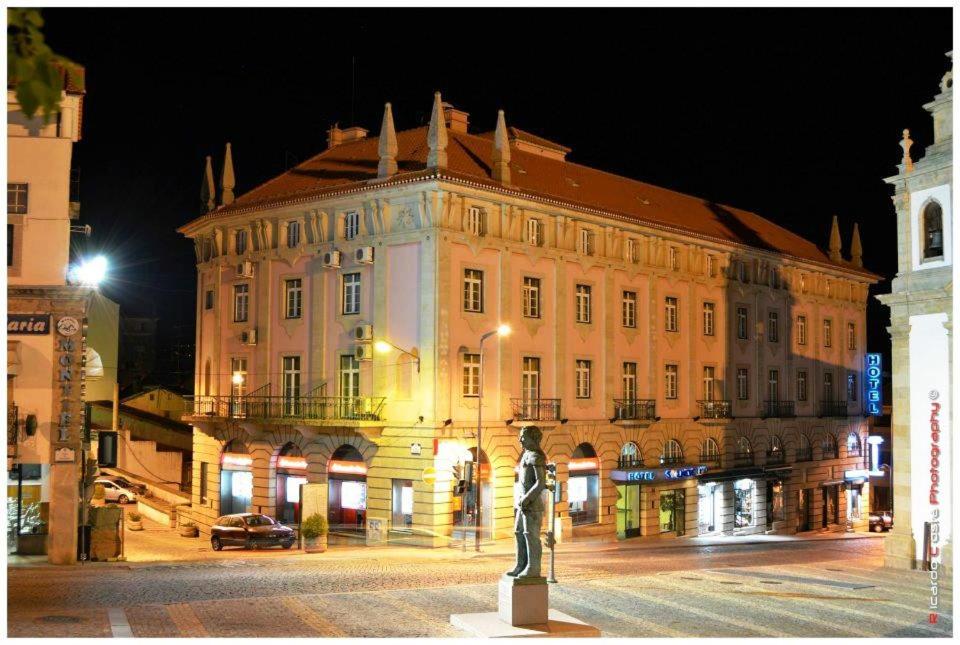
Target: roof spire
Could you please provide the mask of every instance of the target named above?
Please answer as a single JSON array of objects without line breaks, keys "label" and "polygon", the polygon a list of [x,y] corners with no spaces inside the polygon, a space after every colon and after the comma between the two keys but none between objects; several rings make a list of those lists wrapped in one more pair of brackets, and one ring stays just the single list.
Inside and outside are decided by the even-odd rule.
[{"label": "roof spire", "polygon": [[909,129],[903,129],[903,137],[899,145],[903,148],[903,155],[902,162],[905,172],[911,172],[913,169],[913,161],[910,155],[910,150],[914,142],[910,138],[910,133]]},{"label": "roof spire", "polygon": [[493,153],[493,179],[507,185],[511,184],[511,173],[509,164],[511,159],[507,129],[503,110],[499,110],[494,140]]},{"label": "roof spire", "polygon": [[389,177],[397,173],[398,167],[396,159],[398,148],[396,133],[392,114],[391,103],[387,102],[385,106],[382,124],[380,133],[378,150],[379,154],[378,177]]},{"label": "roof spire", "polygon": [[226,142],[224,162],[221,178],[221,206],[230,205],[234,200],[234,195],[233,190],[235,186],[235,179],[232,159],[231,144]]},{"label": "roof spire", "polygon": [[861,268],[863,267],[862,257],[863,253],[858,223],[854,223],[851,246],[851,256],[854,266]]},{"label": "roof spire", "polygon": [[215,186],[213,173],[211,156],[207,155],[206,160],[204,175],[201,187],[201,200],[208,211],[212,211],[215,206]]},{"label": "roof spire", "polygon": [[836,262],[842,261],[840,249],[841,249],[841,240],[839,230],[838,219],[836,215],[833,215],[829,244],[829,257],[831,261]]},{"label": "roof spire", "polygon": [[429,151],[427,159],[427,167],[433,167],[442,168],[447,166],[447,134],[440,92],[439,91],[434,94],[434,100],[428,132],[428,141]]}]

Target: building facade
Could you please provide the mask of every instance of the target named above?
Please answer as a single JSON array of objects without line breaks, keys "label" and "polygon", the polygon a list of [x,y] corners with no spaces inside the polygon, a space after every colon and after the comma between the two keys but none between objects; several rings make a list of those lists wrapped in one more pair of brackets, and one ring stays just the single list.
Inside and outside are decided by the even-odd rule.
[{"label": "building facade", "polygon": [[85,447],[83,432],[84,361],[87,309],[92,289],[67,284],[71,223],[79,215],[79,204],[70,199],[72,151],[81,134],[83,90],[67,78],[60,111],[48,124],[39,116],[27,120],[12,91],[8,88],[8,218],[7,222],[8,340],[7,400],[8,408],[8,547],[22,554],[47,554],[50,563],[65,564],[77,562],[79,486]]},{"label": "building facade", "polygon": [[942,77],[939,93],[924,107],[933,118],[933,143],[925,148],[923,157],[914,162],[909,130],[903,130],[903,155],[897,174],[885,180],[894,187],[893,200],[897,216],[898,250],[898,270],[890,293],[877,297],[890,308],[891,318],[893,398],[892,421],[894,507],[896,514],[892,533],[886,541],[886,561],[889,566],[915,568],[930,560],[931,548],[939,550],[939,563],[952,568],[951,521],[951,488],[952,462],[950,446],[953,264],[952,257],[952,69]]},{"label": "building facade", "polygon": [[[220,184],[221,202],[215,207],[213,171],[208,157],[202,197],[209,211],[180,229],[195,245],[198,271],[196,375],[194,406],[184,418],[194,426],[193,516],[203,530],[225,513],[252,510],[296,521],[299,483],[321,483],[332,531],[365,536],[368,542],[398,541],[440,546],[471,537],[479,515],[484,537],[503,538],[513,532],[513,491],[520,425],[543,428],[543,446],[562,486],[557,513],[562,538],[785,532],[866,527],[869,489],[865,476],[867,427],[860,408],[867,290],[877,277],[863,269],[856,231],[849,261],[841,257],[840,233],[834,220],[829,252],[752,213],[709,202],[571,163],[565,147],[507,125],[501,112],[495,132],[470,133],[467,114],[441,102],[437,94],[429,127],[396,132],[388,103],[378,139],[361,128],[331,129],[326,152],[235,199],[231,149],[227,147]],[[460,496],[457,482],[471,471],[479,475],[479,506],[475,488]],[[509,324],[509,336],[487,333]]]}]

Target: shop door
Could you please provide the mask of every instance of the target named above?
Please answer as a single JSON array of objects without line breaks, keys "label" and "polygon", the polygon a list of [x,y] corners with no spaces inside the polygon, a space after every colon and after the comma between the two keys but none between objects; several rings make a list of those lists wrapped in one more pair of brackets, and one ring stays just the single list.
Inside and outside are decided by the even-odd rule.
[{"label": "shop door", "polygon": [[660,511],[659,515],[660,529],[661,533],[675,532],[678,536],[684,534],[685,513],[684,512],[684,494],[682,490],[660,492]]},{"label": "shop door", "polygon": [[683,490],[676,490],[674,493],[674,501],[675,529],[677,537],[685,534],[685,494]]},{"label": "shop door", "polygon": [[823,513],[822,514],[822,527],[825,528],[831,523],[839,523],[838,506],[838,495],[839,487],[835,485],[823,487],[822,492]]},{"label": "shop door", "polygon": [[799,489],[798,508],[798,532],[802,532],[810,530],[809,522],[810,512],[810,501],[811,497],[809,491],[804,489]]},{"label": "shop door", "polygon": [[618,498],[617,503],[617,529],[618,537],[623,538],[635,537],[641,535],[640,522],[640,485],[623,485],[617,487]]},{"label": "shop door", "polygon": [[771,531],[773,523],[773,508],[774,482],[770,481],[767,481],[766,486],[766,529]]},{"label": "shop door", "polygon": [[227,515],[247,512],[252,496],[252,472],[221,470],[220,500],[220,515]]},{"label": "shop door", "polygon": [[700,534],[708,534],[716,531],[716,486],[709,484],[699,486],[698,511],[698,529]]}]

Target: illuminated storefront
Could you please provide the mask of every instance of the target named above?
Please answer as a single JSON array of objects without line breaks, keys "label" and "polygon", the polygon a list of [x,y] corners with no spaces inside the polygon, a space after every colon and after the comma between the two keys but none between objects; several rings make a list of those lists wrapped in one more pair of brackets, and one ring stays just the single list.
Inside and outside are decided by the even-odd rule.
[{"label": "illuminated storefront", "polygon": [[288,443],[284,447],[277,458],[276,477],[276,518],[279,522],[289,525],[300,524],[300,498],[301,486],[307,483],[307,459],[300,454],[300,449],[293,444]]},{"label": "illuminated storefront", "polygon": [[225,515],[248,512],[251,504],[253,489],[252,457],[248,453],[246,447],[238,441],[231,441],[224,448],[221,458],[220,489],[220,514]]},{"label": "illuminated storefront", "polygon": [[366,481],[367,467],[360,452],[352,446],[344,445],[339,448],[328,463],[328,518],[331,532],[364,533],[366,524],[367,498],[367,485]]},{"label": "illuminated storefront", "polygon": [[595,523],[599,521],[599,472],[600,462],[591,444],[582,443],[576,448],[569,462],[568,497],[570,517],[574,526]]}]

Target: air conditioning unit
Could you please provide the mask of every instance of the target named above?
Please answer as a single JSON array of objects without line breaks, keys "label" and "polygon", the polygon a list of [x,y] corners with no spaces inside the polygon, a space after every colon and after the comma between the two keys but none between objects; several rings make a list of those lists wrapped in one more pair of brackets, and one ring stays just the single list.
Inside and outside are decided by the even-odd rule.
[{"label": "air conditioning unit", "polygon": [[373,339],[373,329],[372,325],[367,324],[363,324],[355,327],[355,339],[358,341],[369,341]]},{"label": "air conditioning unit", "polygon": [[247,330],[242,331],[240,338],[242,344],[252,346],[257,344],[257,332],[256,328],[252,328]]},{"label": "air conditioning unit", "polygon": [[373,349],[371,345],[367,344],[363,344],[355,346],[355,356],[357,360],[362,361],[369,361],[373,359]]},{"label": "air conditioning unit", "polygon": [[355,255],[355,262],[362,264],[373,264],[374,260],[374,247],[370,246],[356,248]]},{"label": "air conditioning unit", "polygon": [[322,265],[327,268],[339,268],[341,265],[341,253],[338,251],[328,251],[323,254]]},{"label": "air conditioning unit", "polygon": [[236,271],[237,277],[248,278],[252,278],[254,270],[252,261],[246,260],[236,265]]}]

